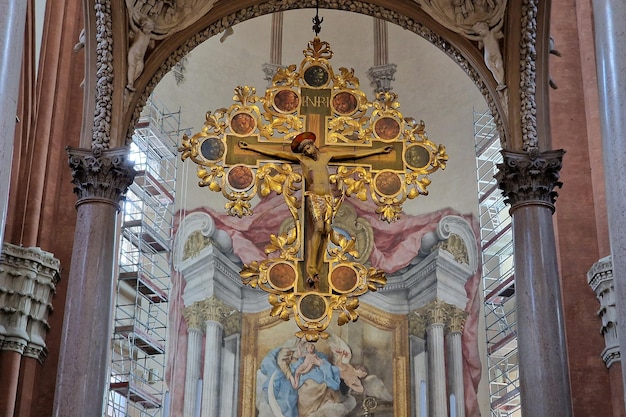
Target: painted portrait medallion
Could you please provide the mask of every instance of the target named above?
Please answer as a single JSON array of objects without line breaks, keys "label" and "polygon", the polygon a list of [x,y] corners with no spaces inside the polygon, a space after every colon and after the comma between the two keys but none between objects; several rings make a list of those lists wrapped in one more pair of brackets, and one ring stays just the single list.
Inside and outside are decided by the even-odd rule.
[{"label": "painted portrait medallion", "polygon": [[392,140],[397,138],[400,132],[400,126],[398,122],[394,119],[390,117],[383,117],[376,121],[374,128],[376,135],[380,138],[386,140]]},{"label": "painted portrait medallion", "polygon": [[225,152],[225,146],[223,142],[219,138],[215,137],[209,137],[203,141],[200,147],[201,156],[210,161],[216,161],[222,158]]},{"label": "painted portrait medallion", "polygon": [[255,128],[256,123],[254,119],[250,114],[246,113],[239,113],[232,117],[230,124],[232,131],[240,135],[246,135],[251,133]]},{"label": "painted portrait medallion", "polygon": [[318,65],[314,65],[306,69],[304,73],[304,79],[307,84],[312,87],[322,87],[326,85],[329,79],[328,71],[324,68]]}]

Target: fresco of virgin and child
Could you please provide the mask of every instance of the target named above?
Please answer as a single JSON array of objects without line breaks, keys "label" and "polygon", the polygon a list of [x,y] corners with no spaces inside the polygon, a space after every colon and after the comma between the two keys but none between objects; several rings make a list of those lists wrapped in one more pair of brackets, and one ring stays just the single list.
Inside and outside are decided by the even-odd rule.
[{"label": "fresco of virgin and child", "polygon": [[315,344],[294,338],[290,339],[281,346],[273,349],[264,357],[257,373],[257,407],[260,417],[287,417],[320,416],[341,417],[346,416],[357,407],[357,398],[361,401],[364,396],[374,397],[380,401],[392,402],[393,397],[380,378],[374,375],[368,375],[368,369],[363,365],[352,366],[350,348],[344,341],[335,335],[331,335],[328,341],[331,355],[318,351]]}]

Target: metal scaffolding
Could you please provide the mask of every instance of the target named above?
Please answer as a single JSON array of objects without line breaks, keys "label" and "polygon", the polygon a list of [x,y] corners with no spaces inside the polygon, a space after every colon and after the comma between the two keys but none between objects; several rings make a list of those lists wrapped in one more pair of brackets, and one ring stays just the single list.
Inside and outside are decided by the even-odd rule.
[{"label": "metal scaffolding", "polygon": [[120,215],[121,223],[115,306],[111,350],[110,377],[104,413],[105,417],[148,416],[161,416],[164,409],[165,395],[164,373],[165,369],[165,350],[170,274],[169,254],[171,249],[176,173],[176,142],[180,129],[180,111],[170,114],[152,98],[147,104],[135,130],[130,155],[135,164],[136,176],[126,195]]},{"label": "metal scaffolding", "polygon": [[502,162],[500,138],[492,117],[489,112],[474,114],[474,132],[477,161],[477,170],[483,271],[484,309],[486,327],[487,359],[491,413],[491,417],[521,417],[521,407],[519,395],[519,367],[517,349],[515,302],[515,287],[511,220],[503,197],[494,177],[497,170],[497,164]]}]

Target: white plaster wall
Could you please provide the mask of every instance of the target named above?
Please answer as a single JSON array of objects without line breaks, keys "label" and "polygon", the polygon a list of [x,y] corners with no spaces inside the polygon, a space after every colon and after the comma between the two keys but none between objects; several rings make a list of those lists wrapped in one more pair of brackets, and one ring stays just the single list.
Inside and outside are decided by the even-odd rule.
[{"label": "white plaster wall", "polygon": [[[405,203],[405,212],[415,214],[433,211],[439,208],[451,206],[460,211],[477,213],[477,194],[473,138],[472,116],[473,110],[484,112],[487,107],[484,100],[473,83],[457,65],[443,53],[420,37],[392,24],[388,24],[389,62],[397,64],[396,80],[392,84],[401,104],[400,110],[404,116],[424,120],[431,141],[446,145],[450,158],[447,169],[431,176],[430,194]],[[221,43],[218,36],[211,38],[188,55],[184,82],[177,86],[171,73],[166,76],[155,91],[156,96],[171,110],[182,109],[181,127],[190,127],[193,134],[201,128],[206,111],[229,106],[233,103],[233,89],[240,84],[254,86],[261,95],[266,87],[262,66],[270,57],[271,16],[263,16],[234,26],[234,33]],[[342,66],[354,69],[361,82],[361,88],[371,99],[375,96],[366,71],[373,65],[373,18],[348,12],[321,10],[320,14],[323,18],[321,39],[330,42],[335,55],[331,61],[335,70]],[[303,58],[302,52],[314,35],[311,20],[314,15],[313,9],[284,12],[283,65],[300,63]],[[187,176],[185,188],[177,190],[179,204],[191,208],[206,205],[221,209],[225,202],[221,195],[197,187],[196,166],[188,160],[180,169],[179,176]]]}]

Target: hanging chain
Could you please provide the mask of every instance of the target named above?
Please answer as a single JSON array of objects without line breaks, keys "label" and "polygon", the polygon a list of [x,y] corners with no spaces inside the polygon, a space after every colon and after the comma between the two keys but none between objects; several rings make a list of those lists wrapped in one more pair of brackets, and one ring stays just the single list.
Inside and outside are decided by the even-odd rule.
[{"label": "hanging chain", "polygon": [[317,0],[316,3],[316,14],[314,18],[312,20],[313,24],[312,28],[316,35],[317,37],[321,31],[321,24],[323,21],[323,16],[321,19],[319,16],[319,0]]}]

